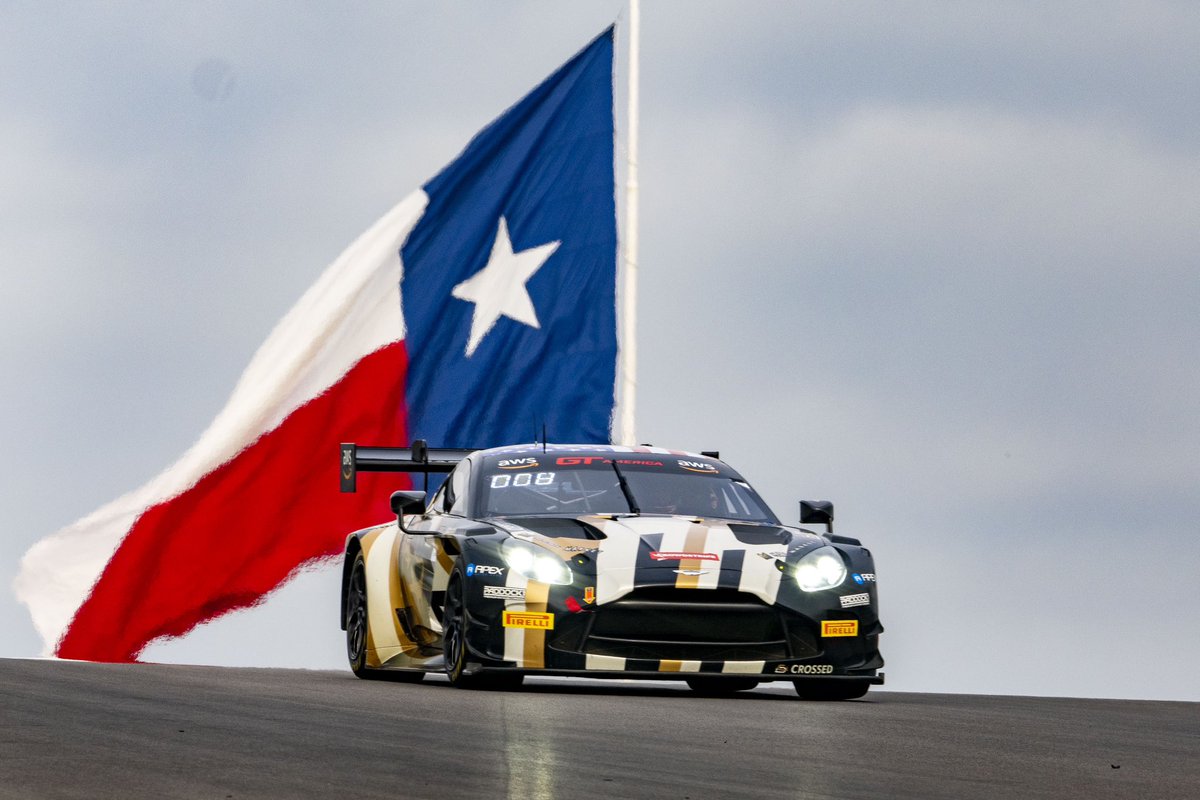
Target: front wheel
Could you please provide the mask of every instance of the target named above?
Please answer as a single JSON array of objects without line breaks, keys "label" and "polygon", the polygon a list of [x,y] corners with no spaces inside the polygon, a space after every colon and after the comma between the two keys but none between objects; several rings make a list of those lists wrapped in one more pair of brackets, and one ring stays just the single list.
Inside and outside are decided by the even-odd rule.
[{"label": "front wheel", "polygon": [[443,651],[446,676],[454,687],[461,688],[508,690],[520,688],[524,677],[522,673],[488,673],[472,675],[464,674],[467,663],[467,629],[465,599],[465,580],[457,570],[452,576],[446,592],[443,619]]},{"label": "front wheel", "polygon": [[471,685],[470,677],[464,674],[467,659],[465,597],[464,582],[461,573],[456,571],[452,576],[446,592],[443,619],[443,642],[444,668],[451,685],[460,688],[467,688]]},{"label": "front wheel", "polygon": [[797,693],[802,699],[820,701],[832,701],[857,699],[866,695],[870,687],[868,681],[844,680],[798,679],[793,682]]}]

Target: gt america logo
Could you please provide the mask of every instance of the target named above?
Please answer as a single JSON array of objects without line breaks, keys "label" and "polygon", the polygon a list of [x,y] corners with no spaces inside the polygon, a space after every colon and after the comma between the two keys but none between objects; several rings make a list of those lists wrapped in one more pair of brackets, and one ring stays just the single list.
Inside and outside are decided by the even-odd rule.
[{"label": "gt america logo", "polygon": [[607,459],[597,456],[564,456],[556,459],[556,465],[563,466],[586,466],[595,463],[608,463]]},{"label": "gt america logo", "polygon": [[665,552],[657,551],[650,552],[651,559],[655,561],[692,559],[699,560],[708,560],[719,561],[719,555],[712,553]]}]

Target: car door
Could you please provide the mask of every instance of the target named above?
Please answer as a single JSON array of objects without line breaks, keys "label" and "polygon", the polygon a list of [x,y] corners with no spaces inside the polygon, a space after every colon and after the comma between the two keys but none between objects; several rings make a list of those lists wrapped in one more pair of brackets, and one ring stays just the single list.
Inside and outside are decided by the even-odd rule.
[{"label": "car door", "polygon": [[400,621],[411,633],[411,638],[424,648],[440,647],[442,632],[441,616],[445,592],[454,561],[439,534],[449,533],[463,524],[469,500],[469,488],[472,465],[469,459],[464,459],[447,478],[430,503],[425,514],[408,524],[409,531],[400,534],[397,562],[404,594],[405,607]]}]

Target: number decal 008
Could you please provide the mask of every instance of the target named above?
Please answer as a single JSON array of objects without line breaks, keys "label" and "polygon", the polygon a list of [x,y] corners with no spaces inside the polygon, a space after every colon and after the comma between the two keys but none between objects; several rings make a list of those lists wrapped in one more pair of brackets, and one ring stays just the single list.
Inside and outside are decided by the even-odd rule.
[{"label": "number decal 008", "polygon": [[540,486],[550,486],[554,484],[555,472],[540,472],[538,473],[496,474],[491,477],[490,488],[495,489],[501,489],[509,487],[527,487],[531,485]]}]

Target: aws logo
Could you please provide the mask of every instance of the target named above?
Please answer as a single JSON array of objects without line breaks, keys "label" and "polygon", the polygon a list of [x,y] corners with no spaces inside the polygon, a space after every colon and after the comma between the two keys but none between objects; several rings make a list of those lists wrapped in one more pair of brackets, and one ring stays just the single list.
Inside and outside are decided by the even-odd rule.
[{"label": "aws logo", "polygon": [[498,469],[513,470],[537,467],[539,464],[536,458],[528,457],[527,458],[511,459],[505,459],[497,462]]},{"label": "aws logo", "polygon": [[708,474],[715,474],[720,471],[713,465],[703,462],[697,462],[685,460],[678,460],[677,464],[682,468],[690,471]]}]

